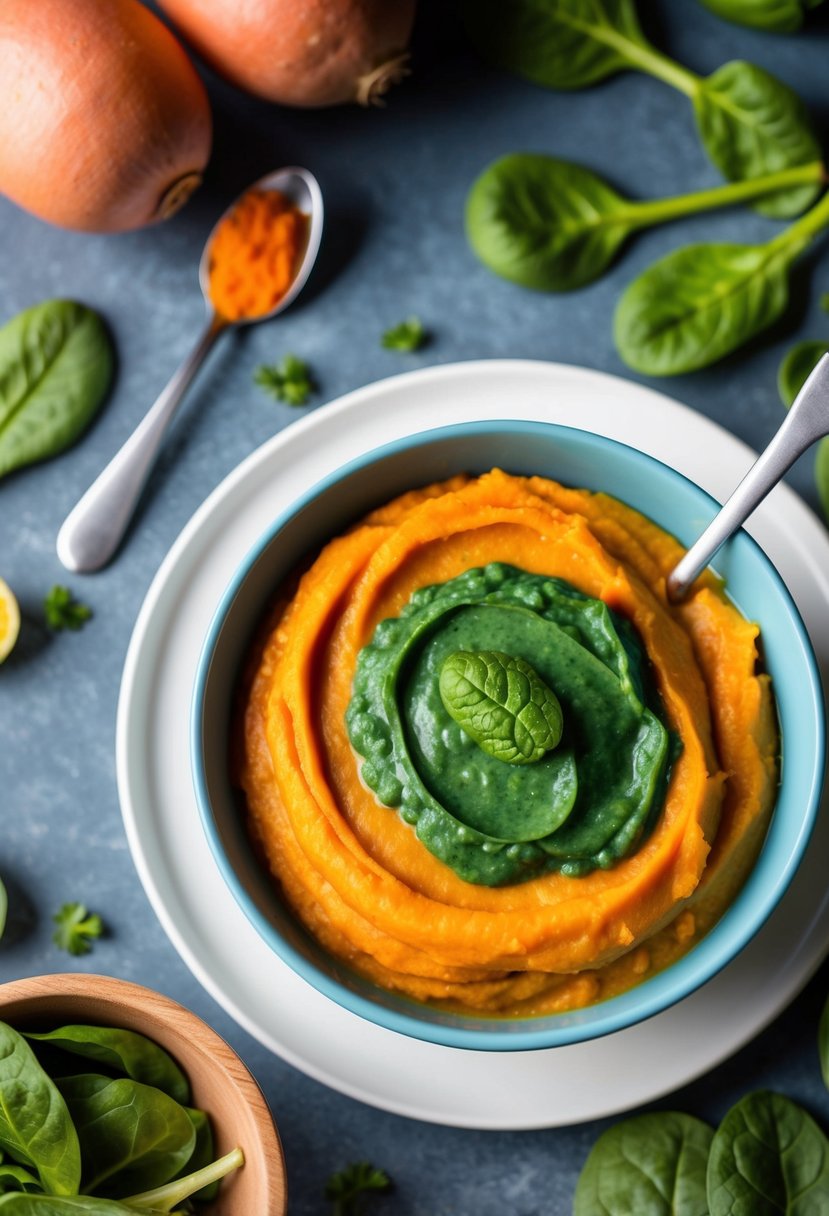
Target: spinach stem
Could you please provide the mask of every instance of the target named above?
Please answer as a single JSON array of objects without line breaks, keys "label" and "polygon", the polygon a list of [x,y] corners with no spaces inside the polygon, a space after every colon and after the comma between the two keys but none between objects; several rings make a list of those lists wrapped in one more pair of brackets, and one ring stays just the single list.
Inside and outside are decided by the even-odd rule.
[{"label": "spinach stem", "polygon": [[808,164],[704,190],[666,198],[631,202],[625,210],[623,217],[637,228],[641,228],[700,212],[750,201],[794,186],[824,182],[827,178],[821,161]]},{"label": "spinach stem", "polygon": [[122,1201],[126,1206],[138,1209],[150,1209],[155,1212],[169,1212],[175,1206],[204,1187],[219,1180],[244,1164],[244,1155],[241,1149],[237,1147],[229,1153],[206,1166],[180,1179],[174,1180],[153,1189],[128,1198]]},{"label": "spinach stem", "polygon": [[815,237],[829,225],[829,191],[811,209],[772,240],[768,246],[771,251],[785,250],[790,258],[794,258],[808,246]]},{"label": "spinach stem", "polygon": [[701,77],[687,69],[646,42],[641,44],[628,39],[622,35],[612,37],[603,33],[602,40],[615,47],[628,61],[631,67],[639,69],[673,87],[690,98],[694,97],[701,84]]},{"label": "spinach stem", "polygon": [[566,24],[598,42],[615,50],[622,59],[626,60],[630,67],[640,69],[669,84],[688,96],[693,98],[701,83],[701,78],[675,61],[660,52],[641,35],[635,40],[614,27],[597,24],[571,17],[562,19]]}]

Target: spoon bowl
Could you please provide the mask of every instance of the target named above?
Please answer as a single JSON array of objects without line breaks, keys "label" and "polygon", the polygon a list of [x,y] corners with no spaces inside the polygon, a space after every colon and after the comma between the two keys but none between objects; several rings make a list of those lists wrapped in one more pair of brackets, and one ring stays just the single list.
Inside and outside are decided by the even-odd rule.
[{"label": "spoon bowl", "polygon": [[[198,342],[131,435],[99,475],[66,518],[57,536],[57,554],[63,565],[72,572],[92,572],[104,566],[118,549],[140,498],[158,454],[164,434],[188,388],[219,335],[229,328],[271,319],[291,304],[305,284],[317,257],[323,229],[323,200],[316,178],[305,168],[289,167],[272,172],[249,186],[220,217],[207,239],[199,266],[199,282],[207,307],[207,318]],[[232,320],[219,314],[211,302],[209,286],[210,251],[220,224],[251,190],[278,191],[309,218],[307,237],[288,289],[267,313]]]},{"label": "spoon bowl", "polygon": [[215,313],[210,297],[209,272],[210,252],[218,229],[243,198],[252,191],[279,192],[295,207],[309,217],[307,236],[289,289],[268,313],[232,320],[222,319],[225,325],[239,326],[261,322],[275,317],[291,304],[306,283],[317,257],[322,237],[324,209],[321,191],[316,178],[306,169],[294,166],[274,171],[257,180],[238,196],[219,218],[207,238],[199,264],[199,283],[210,315]]}]

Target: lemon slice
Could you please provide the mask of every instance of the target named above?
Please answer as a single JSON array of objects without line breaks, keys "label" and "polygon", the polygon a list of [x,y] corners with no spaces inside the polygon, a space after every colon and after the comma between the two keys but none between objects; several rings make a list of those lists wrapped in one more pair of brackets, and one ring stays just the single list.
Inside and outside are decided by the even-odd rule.
[{"label": "lemon slice", "polygon": [[12,591],[4,581],[0,578],[0,664],[4,661],[13,649],[19,633],[20,625],[20,613],[17,601]]}]

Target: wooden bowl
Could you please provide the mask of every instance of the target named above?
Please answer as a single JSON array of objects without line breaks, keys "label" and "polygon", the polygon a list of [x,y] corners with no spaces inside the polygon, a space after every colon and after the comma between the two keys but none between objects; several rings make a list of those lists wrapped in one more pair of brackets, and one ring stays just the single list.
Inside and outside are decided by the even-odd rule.
[{"label": "wooden bowl", "polygon": [[54,1028],[71,1022],[109,1025],[141,1032],[167,1050],[186,1074],[192,1087],[193,1105],[206,1111],[212,1123],[217,1158],[239,1146],[245,1154],[245,1164],[222,1181],[217,1199],[204,1210],[210,1216],[285,1216],[287,1201],[285,1166],[280,1140],[266,1100],[254,1078],[231,1047],[200,1018],[180,1004],[148,988],[110,977],[84,974],[54,974],[0,984],[0,1019],[17,1029],[25,1027]]}]

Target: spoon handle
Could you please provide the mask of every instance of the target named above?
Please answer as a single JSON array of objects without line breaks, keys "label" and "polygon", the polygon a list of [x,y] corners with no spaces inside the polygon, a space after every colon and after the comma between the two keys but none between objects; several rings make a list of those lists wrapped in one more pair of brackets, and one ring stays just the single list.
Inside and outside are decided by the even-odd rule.
[{"label": "spoon handle", "polygon": [[797,396],[785,420],[769,444],[706,529],[668,576],[665,586],[669,600],[676,603],[686,595],[691,585],[723,544],[743,523],[798,458],[818,439],[829,434],[829,354],[822,357]]},{"label": "spoon handle", "polygon": [[186,391],[217,337],[226,326],[226,321],[211,313],[196,345],[130,436],[78,502],[64,521],[57,538],[57,555],[67,569],[77,572],[92,572],[106,564],[120,544],[157,456],[164,433]]}]

